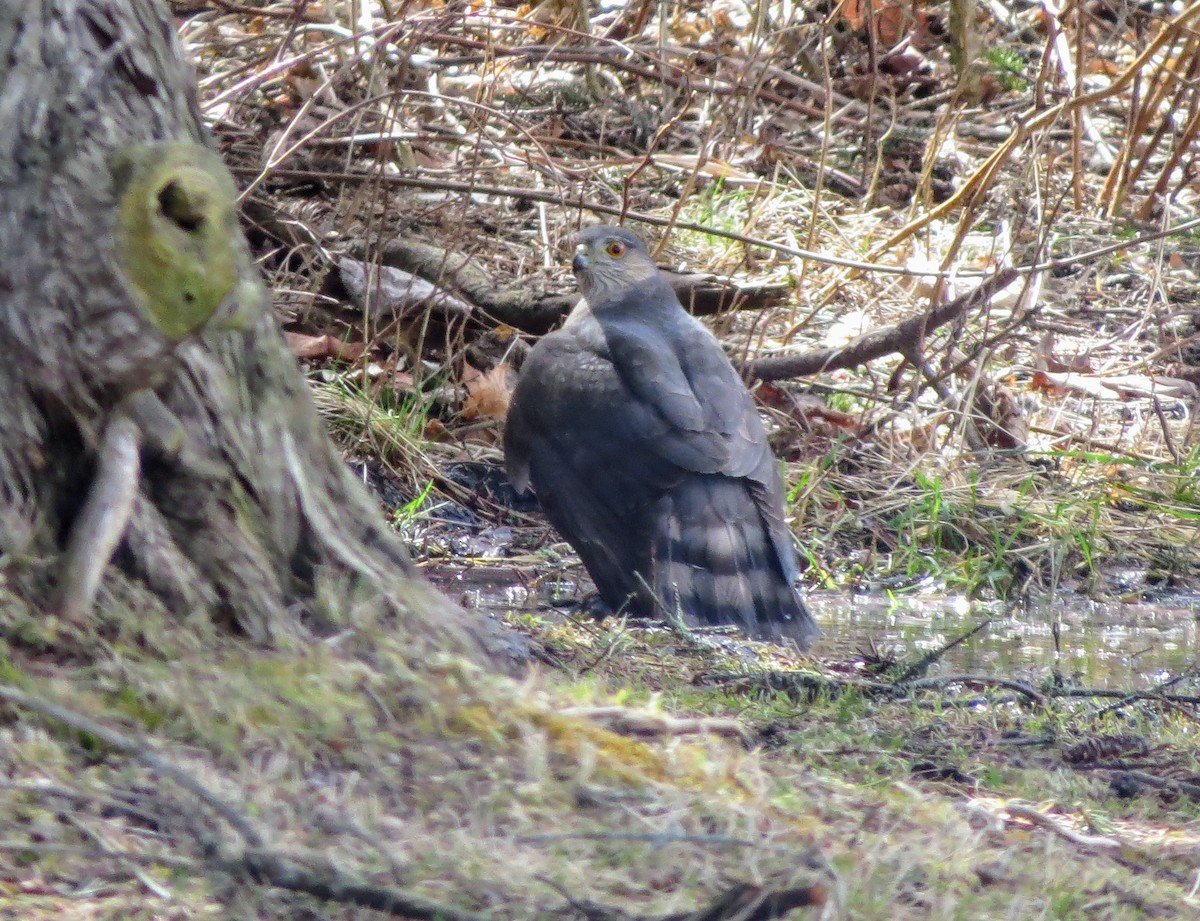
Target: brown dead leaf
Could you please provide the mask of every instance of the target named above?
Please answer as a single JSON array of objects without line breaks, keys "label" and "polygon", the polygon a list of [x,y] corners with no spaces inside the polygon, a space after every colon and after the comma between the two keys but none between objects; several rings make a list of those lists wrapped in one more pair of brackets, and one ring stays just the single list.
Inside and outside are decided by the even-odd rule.
[{"label": "brown dead leaf", "polygon": [[931,69],[928,59],[908,41],[902,41],[892,48],[878,61],[878,69],[880,73],[892,76],[909,76],[927,72]]},{"label": "brown dead leaf", "polygon": [[795,406],[791,414],[794,419],[811,424],[816,421],[824,422],[837,428],[849,431],[858,431],[860,427],[858,416],[834,410],[827,405],[819,398],[810,394],[803,394],[796,397]]},{"label": "brown dead leaf", "polygon": [[506,415],[511,397],[510,370],[506,363],[500,363],[487,372],[479,372],[468,365],[462,378],[467,392],[460,411],[461,418],[465,420],[474,420],[487,419],[502,420]]},{"label": "brown dead leaf", "polygon": [[875,29],[877,38],[886,45],[891,45],[898,41],[909,23],[909,18],[901,4],[893,2],[880,2],[870,3],[865,0],[847,0],[841,6],[842,15],[854,30],[863,30],[870,21]]},{"label": "brown dead leaf", "polygon": [[978,433],[983,441],[991,447],[1003,450],[1018,450],[1027,446],[1028,434],[1028,422],[1020,405],[1011,392],[1001,384],[987,383],[976,392],[974,422]]},{"label": "brown dead leaf", "polygon": [[1066,387],[1062,386],[1051,376],[1051,372],[1044,371],[1039,369],[1034,371],[1030,383],[1031,390],[1053,396],[1061,396],[1068,392]]},{"label": "brown dead leaf", "polygon": [[731,18],[727,10],[718,8],[714,8],[710,15],[711,22],[715,31],[724,32],[729,32],[736,29],[736,25]]},{"label": "brown dead leaf", "polygon": [[330,335],[315,336],[294,332],[285,332],[285,337],[294,356],[300,359],[320,359],[331,358],[347,361],[356,361],[365,353],[365,345],[360,342],[347,342]]},{"label": "brown dead leaf", "polygon": [[377,364],[372,364],[370,371],[377,369],[377,373],[373,376],[373,392],[378,393],[384,390],[389,390],[397,396],[417,395],[417,387],[413,376],[409,371],[401,369],[399,365],[402,359],[400,355],[394,353]]},{"label": "brown dead leaf", "polygon": [[308,100],[320,89],[324,82],[322,75],[310,62],[304,61],[290,68],[284,73],[283,84],[293,101],[299,103]]}]

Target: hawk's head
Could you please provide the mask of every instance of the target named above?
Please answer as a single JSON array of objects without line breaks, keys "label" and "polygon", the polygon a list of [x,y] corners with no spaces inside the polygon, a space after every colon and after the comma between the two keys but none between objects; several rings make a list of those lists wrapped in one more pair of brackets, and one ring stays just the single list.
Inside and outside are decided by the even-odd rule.
[{"label": "hawk's head", "polygon": [[647,248],[640,238],[627,229],[608,225],[598,225],[583,230],[575,236],[576,245],[571,267],[584,296],[591,304],[612,299],[657,276],[658,272]]}]

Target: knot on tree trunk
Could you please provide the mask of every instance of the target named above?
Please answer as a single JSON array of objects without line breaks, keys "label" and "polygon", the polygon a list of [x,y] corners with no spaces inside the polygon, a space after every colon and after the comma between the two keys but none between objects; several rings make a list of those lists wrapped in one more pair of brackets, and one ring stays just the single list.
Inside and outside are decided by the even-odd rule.
[{"label": "knot on tree trunk", "polygon": [[181,60],[165,8],[152,0],[41,0],[0,15],[0,108],[6,128],[0,143],[0,344],[11,359],[0,364],[0,547],[11,587],[26,603],[82,619],[94,609],[152,603],[177,616],[208,616],[268,643],[304,624],[319,628],[367,605],[412,633],[414,659],[435,648],[487,659],[481,627],[422,583],[372,500],[346,470],[320,427],[305,383],[279,333],[236,225],[236,193],[232,180],[205,140],[189,70]]}]

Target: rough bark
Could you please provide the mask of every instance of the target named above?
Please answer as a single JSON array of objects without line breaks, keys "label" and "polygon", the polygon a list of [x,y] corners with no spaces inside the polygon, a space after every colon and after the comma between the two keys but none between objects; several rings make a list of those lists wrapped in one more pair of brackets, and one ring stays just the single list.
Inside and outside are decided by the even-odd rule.
[{"label": "rough bark", "polygon": [[171,611],[233,623],[267,643],[303,619],[374,605],[414,637],[413,657],[436,648],[487,658],[485,630],[422,583],[370,498],[346,471],[320,428],[307,388],[265,304],[251,308],[249,326],[238,331],[205,330],[178,343],[169,342],[134,304],[115,247],[114,153],[148,140],[206,143],[190,70],[181,60],[169,14],[160,0],[29,0],[0,7],[0,351],[0,551],[9,588],[31,606],[51,605],[69,536],[96,476],[105,433],[131,394],[153,394],[186,434],[185,450],[171,454],[144,442],[137,487],[113,562],[102,573],[100,603],[113,606],[148,595]]}]

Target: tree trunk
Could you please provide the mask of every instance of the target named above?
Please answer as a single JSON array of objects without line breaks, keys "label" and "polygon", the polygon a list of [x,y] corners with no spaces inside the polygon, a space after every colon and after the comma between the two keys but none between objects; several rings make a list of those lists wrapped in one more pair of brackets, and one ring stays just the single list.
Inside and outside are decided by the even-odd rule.
[{"label": "tree trunk", "polygon": [[[113,166],[122,151],[147,142],[209,143],[202,127],[190,68],[182,62],[169,14],[160,0],[27,0],[0,8],[0,435],[0,545],[7,591],[33,609],[53,609],[71,568],[112,561],[96,569],[98,592],[84,593],[85,608],[115,617],[130,605],[157,605],[177,616],[209,616],[269,643],[304,626],[319,628],[367,608],[396,619],[396,628],[412,636],[414,660],[435,649],[490,659],[488,629],[437,595],[416,573],[370,497],[347,472],[319,425],[305,384],[264,301],[256,305],[251,281],[233,291],[249,319],[240,330],[208,328],[171,340],[131,292],[130,273],[117,244],[120,196]],[[138,428],[118,421],[133,396],[148,397],[159,418],[179,431],[177,450],[166,449],[147,431],[124,453],[104,447]],[[86,505],[110,526],[109,547],[89,547]],[[241,235],[234,235],[240,273],[252,272]],[[104,497],[100,479],[122,499]]]}]

